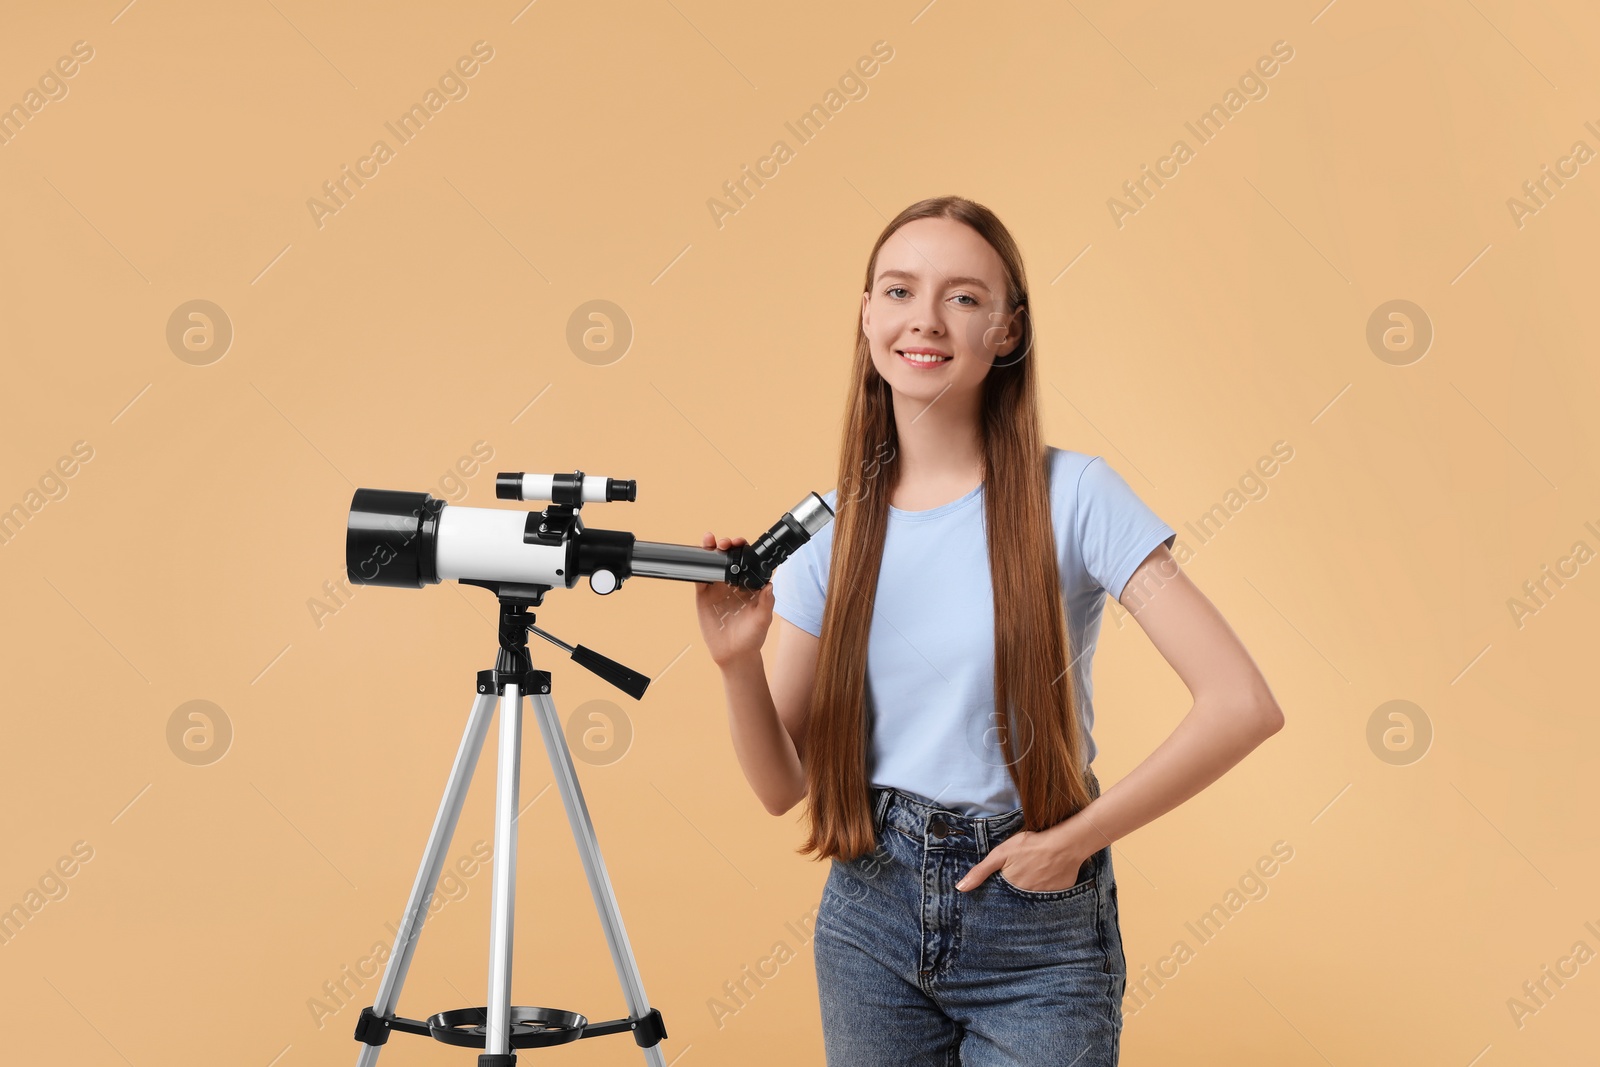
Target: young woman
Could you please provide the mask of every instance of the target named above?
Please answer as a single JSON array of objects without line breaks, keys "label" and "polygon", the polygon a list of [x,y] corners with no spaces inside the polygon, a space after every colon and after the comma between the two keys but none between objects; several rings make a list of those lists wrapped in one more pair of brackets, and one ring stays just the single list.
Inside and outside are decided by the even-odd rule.
[{"label": "young woman", "polygon": [[[1042,444],[1037,404],[1037,365],[1023,263],[1011,235],[989,210],[963,198],[945,197],[914,203],[885,227],[868,261],[836,488],[825,497],[837,516],[753,595],[712,583],[696,587],[697,615],[710,653],[723,672],[733,746],[751,787],[774,816],[809,800],[809,837],[798,852],[832,860],[816,923],[814,946],[827,1063],[836,1067],[1116,1065],[1126,976],[1110,844],[1194,796],[1282,726],[1282,712],[1239,638],[1168,553],[1176,535],[1102,458]],[[1130,611],[1190,691],[1194,706],[1165,742],[1103,796],[1093,772],[1091,661],[1108,593]],[[775,612],[784,621],[769,674],[761,652]],[[705,534],[704,547],[726,549],[745,540]]]}]

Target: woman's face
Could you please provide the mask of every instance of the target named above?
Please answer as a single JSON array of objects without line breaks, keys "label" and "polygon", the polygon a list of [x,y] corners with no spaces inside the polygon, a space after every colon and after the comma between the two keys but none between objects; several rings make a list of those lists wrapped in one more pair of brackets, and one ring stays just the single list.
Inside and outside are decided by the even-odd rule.
[{"label": "woman's face", "polygon": [[[879,250],[872,289],[863,295],[862,322],[875,368],[897,394],[930,403],[947,392],[975,397],[995,358],[1011,353],[1021,339],[1021,309],[1010,313],[1005,306],[1004,265],[995,250],[970,226],[948,218],[926,218],[910,221],[890,236]],[[924,352],[946,358],[931,362],[915,358]]]}]

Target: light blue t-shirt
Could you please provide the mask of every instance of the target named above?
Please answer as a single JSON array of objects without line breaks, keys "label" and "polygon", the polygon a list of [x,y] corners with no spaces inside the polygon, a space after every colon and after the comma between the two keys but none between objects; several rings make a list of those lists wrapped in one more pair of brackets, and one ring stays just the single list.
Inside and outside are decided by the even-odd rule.
[{"label": "light blue t-shirt", "polygon": [[[868,646],[866,688],[870,729],[867,781],[876,786],[898,788],[935,801],[940,807],[974,816],[1005,813],[1022,806],[994,728],[994,611],[982,485],[960,498],[928,511],[908,511],[890,507]],[[1171,548],[1176,535],[1102,458],[1050,446],[1050,497],[1067,623],[1081,654],[1074,666],[1078,706],[1091,762],[1095,755],[1091,662],[1107,594],[1118,598],[1135,568],[1162,542]],[[820,637],[834,529],[831,522],[773,573],[774,613]],[[830,507],[836,506],[837,489],[824,495]]]}]

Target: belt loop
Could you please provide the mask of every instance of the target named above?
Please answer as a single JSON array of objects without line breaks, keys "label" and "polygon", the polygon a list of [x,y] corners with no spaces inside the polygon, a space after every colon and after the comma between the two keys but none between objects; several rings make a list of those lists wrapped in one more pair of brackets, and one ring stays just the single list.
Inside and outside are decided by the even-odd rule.
[{"label": "belt loop", "polygon": [[891,792],[888,788],[880,789],[873,788],[871,792],[874,800],[874,810],[873,815],[875,830],[880,833],[884,830],[887,810],[891,800]]}]

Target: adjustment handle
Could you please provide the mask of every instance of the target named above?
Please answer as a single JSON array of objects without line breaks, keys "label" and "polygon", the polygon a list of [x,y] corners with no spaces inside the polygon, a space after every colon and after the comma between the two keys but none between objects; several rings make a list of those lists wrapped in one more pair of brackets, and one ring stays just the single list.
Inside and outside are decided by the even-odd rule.
[{"label": "adjustment handle", "polygon": [[651,679],[596,651],[580,644],[573,649],[571,655],[572,660],[636,699],[641,699]]}]

